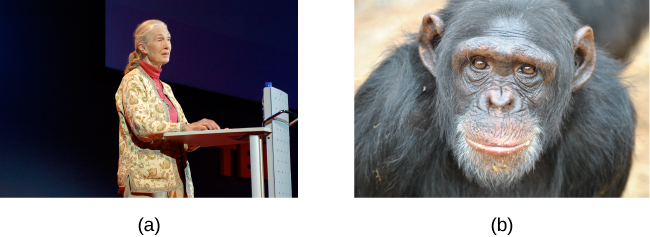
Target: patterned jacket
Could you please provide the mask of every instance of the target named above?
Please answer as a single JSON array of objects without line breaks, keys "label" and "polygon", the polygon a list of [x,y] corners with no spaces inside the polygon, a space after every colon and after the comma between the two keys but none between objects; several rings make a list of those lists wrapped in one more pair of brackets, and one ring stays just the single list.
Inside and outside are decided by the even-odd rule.
[{"label": "patterned jacket", "polygon": [[[137,67],[124,76],[115,96],[117,110],[120,121],[119,136],[119,166],[117,174],[119,190],[122,194],[126,183],[129,180],[131,192],[142,192],[146,193],[167,192],[182,188],[183,183],[181,174],[185,176],[185,194],[189,197],[194,197],[194,190],[188,161],[185,152],[194,151],[198,147],[190,147],[186,144],[181,144],[162,138],[163,133],[184,131],[187,120],[180,105],[175,98],[169,85],[161,81],[164,93],[174,105],[178,113],[178,123],[171,122],[167,105],[158,94],[153,80],[142,68]],[[184,173],[179,173],[182,168]]]}]

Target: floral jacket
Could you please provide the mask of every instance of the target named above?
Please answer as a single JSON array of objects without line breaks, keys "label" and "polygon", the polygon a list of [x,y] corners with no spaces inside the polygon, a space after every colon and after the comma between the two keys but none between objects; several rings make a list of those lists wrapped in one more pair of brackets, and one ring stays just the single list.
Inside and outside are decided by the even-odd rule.
[{"label": "floral jacket", "polygon": [[175,98],[169,85],[161,81],[164,93],[174,105],[178,113],[178,123],[172,123],[169,117],[169,111],[167,105],[157,93],[155,83],[142,68],[137,67],[124,76],[115,96],[117,110],[120,121],[119,136],[119,167],[117,171],[119,192],[123,193],[126,182],[130,182],[131,192],[142,192],[146,193],[167,192],[183,188],[183,174],[185,178],[185,196],[194,198],[194,190],[188,161],[185,152],[189,152],[198,148],[184,144],[180,144],[163,138],[163,133],[184,131],[187,120],[180,105]]}]

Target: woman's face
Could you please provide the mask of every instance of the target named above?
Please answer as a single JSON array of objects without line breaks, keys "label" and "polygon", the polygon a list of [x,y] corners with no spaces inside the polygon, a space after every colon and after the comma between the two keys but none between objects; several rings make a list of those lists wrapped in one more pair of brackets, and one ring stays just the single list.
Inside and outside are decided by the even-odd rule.
[{"label": "woman's face", "polygon": [[146,54],[150,62],[155,66],[159,67],[169,62],[170,58],[171,46],[171,36],[169,32],[165,26],[156,25],[149,34],[148,41],[145,47],[141,48],[141,51]]}]

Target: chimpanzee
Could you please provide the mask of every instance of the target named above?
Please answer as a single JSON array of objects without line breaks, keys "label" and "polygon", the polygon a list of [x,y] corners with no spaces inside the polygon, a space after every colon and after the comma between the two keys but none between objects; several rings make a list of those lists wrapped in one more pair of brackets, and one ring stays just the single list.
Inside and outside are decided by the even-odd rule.
[{"label": "chimpanzee", "polygon": [[430,196],[453,197],[527,197],[601,197],[620,196],[625,186],[630,168],[634,139],[635,112],[626,88],[617,76],[623,67],[619,61],[609,58],[595,47],[592,28],[580,25],[565,3],[556,0],[452,0],[436,14],[425,14],[419,33],[411,36],[408,42],[396,48],[376,68],[355,95],[355,197],[377,196],[408,197]]},{"label": "chimpanzee", "polygon": [[640,37],[643,30],[647,29],[649,13],[649,0],[563,0],[583,24],[588,25],[593,29],[596,45],[609,52],[611,56],[617,59],[627,60]]}]

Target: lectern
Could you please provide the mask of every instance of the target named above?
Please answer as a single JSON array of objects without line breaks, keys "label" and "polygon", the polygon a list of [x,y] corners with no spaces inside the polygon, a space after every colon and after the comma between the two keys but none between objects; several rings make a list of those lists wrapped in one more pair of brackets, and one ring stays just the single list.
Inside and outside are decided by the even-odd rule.
[{"label": "lectern", "polygon": [[163,133],[164,138],[177,142],[195,145],[204,147],[234,145],[239,144],[250,144],[251,179],[252,197],[264,197],[264,179],[262,142],[266,141],[266,146],[268,177],[269,197],[292,197],[289,131],[289,126],[297,121],[297,119],[290,123],[288,113],[288,97],[286,93],[268,85],[264,89],[263,104],[265,120],[262,127],[242,128],[215,130]]}]

